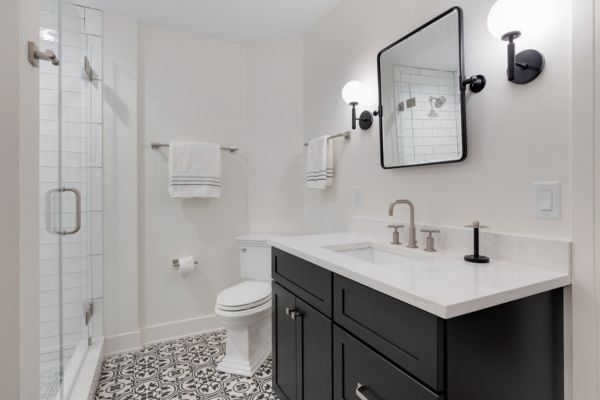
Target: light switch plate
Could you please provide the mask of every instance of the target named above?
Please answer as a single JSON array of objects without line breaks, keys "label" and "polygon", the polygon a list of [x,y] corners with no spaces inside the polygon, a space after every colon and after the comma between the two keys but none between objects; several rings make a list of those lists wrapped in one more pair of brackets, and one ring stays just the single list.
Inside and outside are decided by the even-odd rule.
[{"label": "light switch plate", "polygon": [[561,218],[561,183],[557,181],[550,182],[534,182],[534,207],[535,217],[538,219],[554,219],[556,220]]}]

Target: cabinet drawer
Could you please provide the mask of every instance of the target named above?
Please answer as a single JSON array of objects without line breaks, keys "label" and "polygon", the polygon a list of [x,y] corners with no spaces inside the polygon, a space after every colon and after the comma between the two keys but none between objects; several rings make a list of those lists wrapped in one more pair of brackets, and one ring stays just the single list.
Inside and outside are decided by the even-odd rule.
[{"label": "cabinet drawer", "polygon": [[330,317],[332,314],[332,273],[318,266],[276,248],[272,248],[272,276],[275,281],[292,292],[322,313]]},{"label": "cabinet drawer", "polygon": [[445,324],[442,319],[345,278],[336,275],[334,279],[334,321],[381,353],[409,373],[436,391],[445,391],[444,375],[445,350],[444,346]]},{"label": "cabinet drawer", "polygon": [[437,400],[444,399],[443,395],[436,394],[412,378],[393,364],[342,330],[338,327],[334,327],[334,399],[354,400],[359,398],[357,391],[368,400],[396,400],[400,399],[413,400]]}]

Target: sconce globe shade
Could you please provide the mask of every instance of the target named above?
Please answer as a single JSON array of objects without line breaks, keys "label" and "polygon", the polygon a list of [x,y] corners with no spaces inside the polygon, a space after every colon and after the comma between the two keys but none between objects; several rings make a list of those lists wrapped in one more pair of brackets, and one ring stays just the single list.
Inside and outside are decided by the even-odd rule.
[{"label": "sconce globe shade", "polygon": [[488,29],[494,37],[501,39],[504,34],[514,31],[520,31],[524,36],[532,28],[544,19],[547,10],[542,0],[499,0],[491,7],[487,20]]},{"label": "sconce globe shade", "polygon": [[344,87],[342,91],[342,97],[344,101],[348,104],[356,103],[360,103],[365,97],[366,89],[363,83],[359,81],[353,80],[355,81],[349,81]]}]

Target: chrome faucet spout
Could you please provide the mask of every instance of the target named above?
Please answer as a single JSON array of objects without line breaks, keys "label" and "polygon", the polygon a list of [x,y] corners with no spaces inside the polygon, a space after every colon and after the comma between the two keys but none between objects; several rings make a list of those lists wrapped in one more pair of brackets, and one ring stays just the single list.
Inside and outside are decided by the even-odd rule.
[{"label": "chrome faucet spout", "polygon": [[408,205],[410,213],[409,238],[408,248],[418,248],[416,238],[415,216],[415,212],[413,203],[409,200],[402,199],[404,200],[397,200],[390,204],[389,209],[389,216],[394,216],[394,209],[396,205],[403,204]]}]

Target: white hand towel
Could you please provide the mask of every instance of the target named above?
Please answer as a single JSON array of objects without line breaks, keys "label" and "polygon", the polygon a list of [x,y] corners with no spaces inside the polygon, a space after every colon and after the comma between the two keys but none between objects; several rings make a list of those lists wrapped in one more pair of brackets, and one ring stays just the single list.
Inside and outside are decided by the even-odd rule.
[{"label": "white hand towel", "polygon": [[306,171],[306,187],[309,189],[314,189],[321,190],[325,189],[333,184],[333,151],[331,142],[328,135],[310,140],[308,144]]},{"label": "white hand towel", "polygon": [[169,154],[169,193],[172,198],[217,198],[221,196],[221,156],[220,145],[209,143],[187,142],[179,142],[175,141],[170,143]]}]

